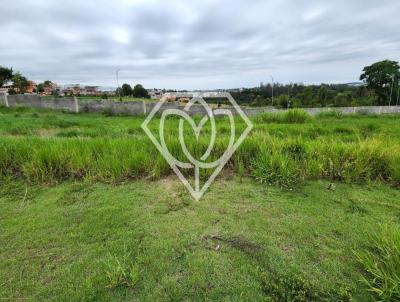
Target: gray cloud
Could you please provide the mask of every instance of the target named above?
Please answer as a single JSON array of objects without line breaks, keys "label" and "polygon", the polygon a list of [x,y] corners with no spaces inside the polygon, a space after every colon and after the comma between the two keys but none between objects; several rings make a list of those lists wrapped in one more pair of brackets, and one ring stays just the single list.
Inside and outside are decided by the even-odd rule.
[{"label": "gray cloud", "polygon": [[64,4],[49,0],[3,0],[0,9],[0,26],[2,35],[0,41],[0,65],[11,66],[35,80],[51,79],[61,83],[77,82],[104,85],[115,85],[114,70],[121,68],[121,78],[129,83],[143,82],[147,87],[206,88],[252,86],[269,79],[269,73],[281,82],[343,82],[357,80],[362,67],[375,61],[388,58],[399,61],[400,45],[400,21],[397,16],[400,9],[400,4],[397,0],[376,1],[354,0],[319,1],[315,0],[234,1],[222,0],[165,1],[157,0],[127,0],[109,1],[103,0],[69,1]]}]

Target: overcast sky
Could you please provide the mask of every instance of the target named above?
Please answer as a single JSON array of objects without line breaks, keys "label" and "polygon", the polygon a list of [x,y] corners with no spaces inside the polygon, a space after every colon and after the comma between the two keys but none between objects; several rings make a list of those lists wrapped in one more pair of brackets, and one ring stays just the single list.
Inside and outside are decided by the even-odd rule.
[{"label": "overcast sky", "polygon": [[311,0],[189,0],[158,1],[154,0],[71,0],[65,1],[43,0],[0,0],[0,65],[11,67],[34,80],[54,80],[61,84],[76,83],[116,86],[115,69],[121,68],[120,81],[134,84],[140,82],[148,88],[209,89],[257,86],[261,82],[268,82],[270,73],[280,82],[301,82],[308,83],[357,81],[363,66],[384,59],[400,60],[400,0],[346,0],[317,1]]}]

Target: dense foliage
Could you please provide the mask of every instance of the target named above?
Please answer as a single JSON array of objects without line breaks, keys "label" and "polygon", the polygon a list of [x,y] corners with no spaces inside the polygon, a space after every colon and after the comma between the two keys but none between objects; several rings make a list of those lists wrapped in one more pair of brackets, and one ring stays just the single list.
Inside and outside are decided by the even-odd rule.
[{"label": "dense foliage", "polygon": [[240,105],[261,106],[274,106],[280,108],[298,108],[321,107],[361,106],[373,105],[377,104],[377,99],[374,91],[369,89],[363,85],[335,84],[307,85],[297,83],[293,84],[279,84],[274,83],[274,99],[272,99],[272,85],[270,84],[254,88],[243,89],[239,91],[232,91],[231,94]]},{"label": "dense foliage", "polygon": [[[260,106],[274,106],[280,108],[335,107],[352,106],[387,105],[396,105],[400,104],[400,68],[398,62],[386,60],[372,64],[364,68],[360,78],[365,83],[334,84],[306,85],[300,83],[288,84],[279,84],[279,83],[263,85],[259,87],[245,89],[230,92],[240,105]],[[222,104],[225,100],[217,100]]]},{"label": "dense foliage", "polygon": [[116,94],[122,97],[126,97],[143,98],[150,98],[150,97],[146,89],[140,84],[135,85],[133,89],[132,88],[130,84],[124,83],[121,88],[117,89]]},{"label": "dense foliage", "polygon": [[12,69],[7,68],[0,66],[0,87],[1,87],[7,82],[11,80],[13,73]]},{"label": "dense foliage", "polygon": [[378,103],[382,105],[386,105],[389,98],[389,104],[390,104],[394,89],[395,96],[399,97],[399,90],[400,68],[399,63],[395,61],[383,60],[385,61],[378,62],[364,68],[363,73],[360,77],[360,80],[364,80],[366,83],[368,88],[373,90],[376,92],[377,98]]}]

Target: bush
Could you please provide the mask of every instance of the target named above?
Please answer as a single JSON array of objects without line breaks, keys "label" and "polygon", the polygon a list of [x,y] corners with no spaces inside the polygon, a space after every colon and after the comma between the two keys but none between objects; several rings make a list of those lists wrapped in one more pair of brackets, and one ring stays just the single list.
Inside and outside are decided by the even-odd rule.
[{"label": "bush", "polygon": [[372,235],[372,239],[373,245],[370,251],[364,251],[354,252],[357,258],[364,270],[364,277],[362,280],[370,291],[372,292],[379,301],[400,301],[400,228],[397,226],[389,225],[385,225],[379,233]]}]

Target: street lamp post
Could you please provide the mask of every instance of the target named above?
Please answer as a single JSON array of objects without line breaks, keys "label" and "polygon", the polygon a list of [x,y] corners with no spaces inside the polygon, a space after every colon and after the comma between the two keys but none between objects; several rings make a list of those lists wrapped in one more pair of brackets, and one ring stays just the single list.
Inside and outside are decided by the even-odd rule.
[{"label": "street lamp post", "polygon": [[119,98],[121,101],[121,95],[119,83],[119,73],[120,69],[117,69],[116,72],[117,88],[118,87],[117,89]]},{"label": "street lamp post", "polygon": [[274,103],[274,78],[271,74],[270,76],[272,81],[272,107]]}]

